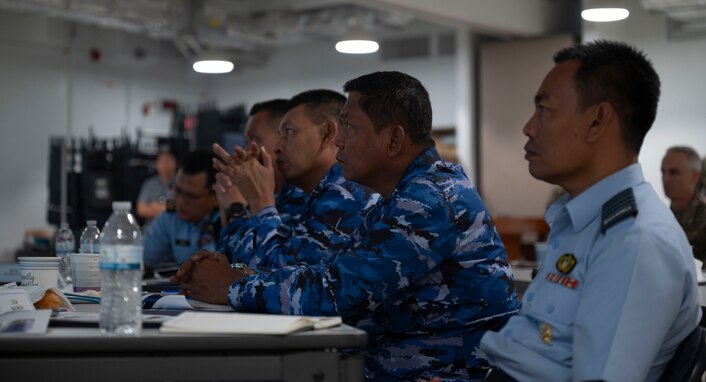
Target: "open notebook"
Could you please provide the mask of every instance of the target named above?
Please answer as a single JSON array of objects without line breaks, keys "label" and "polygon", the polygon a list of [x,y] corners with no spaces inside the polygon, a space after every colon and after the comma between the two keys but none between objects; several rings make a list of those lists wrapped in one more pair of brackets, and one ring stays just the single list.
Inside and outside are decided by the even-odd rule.
[{"label": "open notebook", "polygon": [[165,333],[200,333],[223,334],[249,334],[284,335],[303,330],[328,328],[341,325],[341,317],[288,316],[284,315],[257,314],[243,313],[223,313],[187,311],[163,323],[159,331]]}]

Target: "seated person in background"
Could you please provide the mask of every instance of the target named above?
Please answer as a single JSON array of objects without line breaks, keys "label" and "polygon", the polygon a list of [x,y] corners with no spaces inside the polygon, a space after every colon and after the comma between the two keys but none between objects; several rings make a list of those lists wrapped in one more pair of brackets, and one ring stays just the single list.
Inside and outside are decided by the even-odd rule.
[{"label": "seated person in background", "polygon": [[660,90],[659,77],[644,54],[622,43],[600,40],[565,48],[554,56],[555,66],[546,76],[534,98],[536,109],[522,131],[529,138],[525,148],[531,176],[562,187],[569,192],[551,206],[545,216],[550,227],[547,251],[538,273],[524,295],[520,313],[512,317],[499,332],[485,332],[478,355],[486,358],[494,368],[487,381],[657,381],[679,344],[698,325],[701,315],[693,260],[686,237],[672,214],[645,180],[638,159],[640,147],[655,118]]},{"label": "seated person in background", "polygon": [[[279,137],[278,128],[286,111],[287,99],[274,99],[254,104],[251,108],[245,129],[244,134],[249,144],[253,143],[259,147],[264,147],[268,153],[274,153],[275,145]],[[306,202],[308,195],[298,188],[284,182],[281,172],[275,170],[275,206],[284,225],[289,226],[298,221],[306,209]],[[228,230],[238,228],[234,226],[228,226],[229,221],[245,210],[245,201],[234,189],[231,193],[227,188],[214,185],[221,206],[222,226],[229,229],[223,232],[224,236]]]},{"label": "seated person in background", "polygon": [[680,225],[684,230],[689,241],[693,248],[693,256],[706,263],[706,204],[700,197],[697,186],[701,177],[701,161],[699,156],[691,147],[677,146],[668,149],[663,159],[661,169],[664,192],[671,201],[670,207]]},{"label": "seated person in background", "polygon": [[[249,218],[244,215],[230,223],[228,231],[222,238],[220,251],[235,262],[244,263],[254,267],[279,268],[286,265],[305,262],[314,264],[345,247],[351,239],[351,235],[362,223],[366,213],[379,197],[370,190],[344,178],[336,161],[337,148],[334,143],[340,124],[340,111],[346,99],[342,94],[329,90],[311,90],[296,95],[287,103],[286,112],[281,122],[279,138],[275,146],[277,167],[288,184],[295,186],[308,195],[305,211],[299,220],[290,226],[286,225],[279,214],[274,202],[275,168],[266,168],[254,159],[252,164],[257,164],[255,179],[246,179],[247,183],[239,182],[236,175],[241,169],[229,168],[226,164],[233,160],[220,147],[215,146],[216,152],[222,160],[214,162],[219,171],[230,176],[230,180],[245,196],[248,205],[255,215]],[[257,183],[260,193],[252,191],[252,183]],[[254,145],[254,157],[259,157],[259,149]],[[231,230],[230,225],[235,225],[238,230]]]},{"label": "seated person in background", "polygon": [[166,210],[166,202],[172,199],[172,188],[177,167],[177,160],[171,152],[167,151],[160,151],[157,156],[155,164],[157,175],[149,178],[142,184],[138,198],[136,211],[137,215],[145,220],[143,231],[147,230],[152,220]]},{"label": "seated person in background", "polygon": [[[380,381],[413,380],[419,376],[442,376],[456,379],[479,378],[488,364],[475,355],[480,338],[486,330],[498,330],[518,308],[513,278],[504,247],[481,200],[460,166],[441,161],[431,136],[431,106],[427,91],[418,80],[400,72],[377,72],[348,81],[343,89],[350,94],[341,113],[343,126],[335,141],[339,149],[336,157],[346,179],[372,188],[383,196],[343,250],[316,264],[299,264],[259,273],[249,268],[231,269],[223,259],[210,257],[197,263],[182,286],[188,296],[214,303],[229,303],[235,310],[296,315],[340,315],[347,324],[366,330],[369,336],[365,366],[367,379]],[[244,195],[250,193],[258,180],[250,173],[273,170],[270,154],[262,151],[262,165],[256,160],[245,161],[237,170],[235,179]],[[283,122],[280,133],[289,139],[295,138],[300,132]],[[286,177],[291,164],[286,158],[279,165]],[[316,143],[333,137],[327,134],[316,137]],[[269,203],[250,206],[255,212]],[[341,216],[331,215],[330,220],[337,221]]]},{"label": "seated person in background", "polygon": [[181,263],[189,259],[193,253],[201,249],[206,249],[212,251],[217,248],[221,225],[217,198],[211,186],[215,183],[215,175],[216,171],[213,166],[214,155],[210,152],[203,150],[198,150],[187,153],[183,158],[181,165],[177,173],[173,190],[174,199],[169,208],[154,220],[150,228],[144,235],[144,263],[146,267],[153,268],[161,264],[170,263]]}]

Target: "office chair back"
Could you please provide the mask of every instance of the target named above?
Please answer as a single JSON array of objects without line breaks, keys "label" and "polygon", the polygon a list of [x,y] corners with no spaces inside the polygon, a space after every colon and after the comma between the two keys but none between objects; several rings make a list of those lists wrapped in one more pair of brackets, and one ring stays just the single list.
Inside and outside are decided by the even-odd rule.
[{"label": "office chair back", "polygon": [[665,371],[660,380],[662,382],[700,382],[706,369],[706,336],[705,329],[698,325],[682,342],[677,349],[673,357],[667,365]]}]

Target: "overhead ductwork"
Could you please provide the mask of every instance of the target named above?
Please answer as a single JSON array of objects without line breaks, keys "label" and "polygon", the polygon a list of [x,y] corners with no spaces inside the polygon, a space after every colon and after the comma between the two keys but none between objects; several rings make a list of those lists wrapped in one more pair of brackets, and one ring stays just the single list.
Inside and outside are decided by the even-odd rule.
[{"label": "overhead ductwork", "polygon": [[664,13],[667,19],[667,29],[668,37],[672,39],[693,38],[702,38],[706,37],[706,0],[642,0],[642,4],[645,9],[654,12]]},{"label": "overhead ductwork", "polygon": [[416,20],[409,13],[369,9],[340,0],[303,0],[294,2],[281,0],[135,0],[127,1],[105,0],[0,0],[0,9],[36,13],[62,20],[143,35],[153,39],[171,41],[179,51],[188,61],[213,50],[226,51],[237,57],[239,64],[262,64],[266,58],[268,51],[275,47],[314,40],[331,41],[345,33],[348,19],[354,16],[364,21],[366,29],[375,33],[389,34],[402,31]]}]

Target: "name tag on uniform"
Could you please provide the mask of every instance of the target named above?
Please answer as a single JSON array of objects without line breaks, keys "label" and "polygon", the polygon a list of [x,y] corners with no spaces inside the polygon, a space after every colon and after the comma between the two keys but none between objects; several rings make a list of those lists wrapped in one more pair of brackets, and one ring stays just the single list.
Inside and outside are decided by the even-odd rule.
[{"label": "name tag on uniform", "polygon": [[177,246],[188,247],[190,246],[190,241],[185,239],[177,239],[176,238],[175,243]]}]

